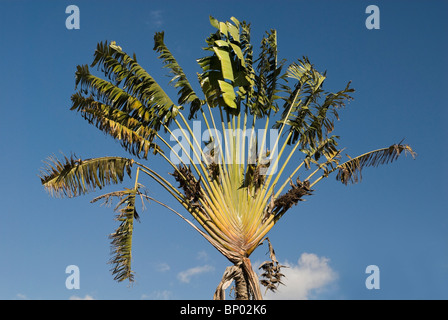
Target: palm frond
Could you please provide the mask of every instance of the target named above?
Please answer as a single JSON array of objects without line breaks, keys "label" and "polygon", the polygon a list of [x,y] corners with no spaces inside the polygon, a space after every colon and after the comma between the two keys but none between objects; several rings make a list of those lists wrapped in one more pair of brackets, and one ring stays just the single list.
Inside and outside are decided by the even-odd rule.
[{"label": "palm frond", "polygon": [[132,255],[132,242],[134,219],[138,217],[135,206],[135,203],[137,191],[136,189],[128,189],[121,193],[122,198],[117,207],[122,206],[118,211],[118,215],[116,216],[115,220],[120,222],[120,224],[114,233],[110,234],[109,237],[111,240],[111,251],[112,257],[109,263],[114,265],[111,270],[115,280],[120,282],[127,279],[132,283],[134,280],[134,274],[131,269]]},{"label": "palm frond", "polygon": [[[177,101],[172,100],[156,81],[138,62],[135,54],[129,55],[114,42],[102,42],[97,45],[92,64],[78,66],[75,75],[75,92],[72,96],[71,110],[78,112],[88,122],[120,142],[123,147],[135,157],[146,158],[151,150],[160,156],[175,170],[171,177],[180,185],[178,189],[163,176],[163,172],[157,171],[132,159],[120,157],[107,157],[83,160],[74,156],[59,159],[50,157],[41,173],[41,182],[48,192],[57,197],[75,197],[106,186],[122,182],[126,174],[130,177],[132,166],[136,167],[134,188],[111,192],[95,198],[92,202],[103,200],[108,205],[114,197],[119,200],[114,209],[118,226],[109,237],[111,241],[111,271],[116,281],[135,280],[131,269],[134,220],[139,219],[136,207],[136,195],[144,199],[160,204],[180,217],[204,237],[234,265],[224,275],[214,297],[221,298],[230,280],[246,289],[248,298],[262,299],[258,280],[248,257],[267,238],[271,260],[259,266],[263,271],[261,283],[269,289],[277,289],[283,275],[270,242],[266,235],[288,210],[313,193],[313,185],[337,170],[336,179],[345,184],[359,182],[363,168],[390,163],[404,153],[416,154],[409,146],[401,143],[369,152],[341,163],[338,136],[333,135],[335,120],[339,119],[338,110],[352,99],[350,81],[343,90],[334,93],[323,90],[327,72],[319,73],[306,56],[293,63],[285,70],[284,61],[278,59],[277,32],[271,29],[262,37],[259,55],[255,56],[250,37],[250,24],[230,18],[231,22],[221,22],[210,16],[210,23],[216,30],[206,39],[205,56],[197,61],[202,71],[197,75],[205,101],[199,98],[176,59],[165,44],[163,31],[154,35],[154,48],[163,64],[169,70],[170,82],[178,92]],[[140,171],[157,183],[196,220],[196,224],[165,204],[141,192],[138,177]],[[205,153],[195,125],[190,126],[182,110],[184,105],[190,107],[188,119],[194,119],[199,112],[206,124],[210,138]],[[161,141],[180,161],[180,165],[162,152],[156,141]],[[292,171],[288,172],[296,151],[303,152],[303,159]],[[273,129],[280,129],[268,149],[268,130],[274,121]],[[178,145],[173,147],[159,132],[163,128]],[[170,124],[176,125],[187,145],[180,142]],[[299,169],[315,170],[300,181]],[[102,74],[98,77],[90,72],[94,66]],[[179,145],[186,161],[175,151]],[[309,180],[317,173],[321,175],[318,179]],[[215,121],[214,115],[219,113],[220,121]],[[254,131],[264,127],[263,134]],[[264,118],[264,126],[256,122]],[[280,181],[283,171],[287,178]]]},{"label": "palm frond", "polygon": [[[210,21],[213,26],[219,30],[211,35],[206,40],[208,47],[203,49],[213,54],[197,60],[204,73],[198,75],[199,81],[207,102],[212,107],[221,106],[225,108],[226,112],[230,114],[239,114],[239,102],[246,93],[246,89],[250,84],[250,79],[247,75],[246,63],[243,50],[247,49],[247,43],[241,42],[240,25],[239,21],[232,17],[233,22],[219,22],[210,16]],[[234,91],[237,87],[237,92]]]},{"label": "palm frond", "polygon": [[261,42],[261,51],[258,58],[255,62],[257,63],[256,68],[257,72],[255,78],[254,85],[254,101],[248,105],[250,105],[251,113],[260,118],[269,113],[272,108],[275,112],[279,109],[275,101],[281,98],[277,95],[280,91],[278,81],[284,77],[281,74],[284,62],[284,60],[278,62],[277,39],[277,34],[275,30],[269,30],[263,38]]},{"label": "palm frond", "polygon": [[163,153],[162,149],[154,142],[154,137],[156,136],[156,132],[146,126],[140,121],[131,116],[127,113],[96,101],[93,97],[83,97],[80,93],[75,93],[71,98],[73,103],[72,110],[78,110],[87,121],[95,126],[106,134],[108,134],[119,141],[125,150],[139,158],[142,157],[146,159],[150,150],[153,150],[154,154]]},{"label": "palm frond", "polygon": [[335,167],[333,171],[338,169],[338,173],[336,179],[346,185],[349,183],[358,183],[362,178],[361,172],[363,168],[368,167],[381,165],[390,163],[398,159],[398,158],[402,153],[409,154],[415,159],[416,154],[409,145],[395,144],[389,147],[376,150],[369,152],[351,159]]},{"label": "palm frond", "polygon": [[311,168],[310,164],[313,163],[317,164],[323,154],[328,161],[333,155],[339,151],[337,147],[338,144],[336,140],[340,137],[334,135],[321,141],[317,147],[310,147],[300,150],[307,155],[303,161],[307,169]]},{"label": "palm frond", "polygon": [[[307,150],[312,150],[328,138],[328,134],[334,130],[334,120],[339,118],[338,109],[344,106],[346,102],[351,100],[352,98],[349,94],[354,91],[350,86],[350,81],[345,88],[335,93],[323,91],[323,84],[326,78],[326,73],[319,73],[305,56],[302,60],[298,60],[298,63],[293,63],[288,69],[287,76],[298,80],[293,91],[285,85],[285,91],[289,94],[285,98],[284,109],[281,119],[273,127],[278,128],[285,126],[289,126],[289,139],[287,143],[292,145],[299,143],[302,149]],[[320,99],[323,94],[326,99]]]},{"label": "palm frond", "polygon": [[286,77],[296,79],[297,82],[293,90],[287,85],[283,85],[283,89],[287,95],[283,98],[285,102],[283,106],[283,110],[281,118],[274,126],[274,128],[279,128],[289,124],[290,127],[290,131],[294,132],[293,140],[288,141],[291,143],[295,142],[300,134],[309,127],[309,117],[313,115],[310,105],[315,102],[317,102],[322,92],[322,85],[326,77],[325,75],[318,72],[310,62],[306,56],[296,62],[290,65],[287,70]]},{"label": "palm frond", "polygon": [[[164,125],[168,126],[177,115],[181,107],[177,106],[153,78],[137,62],[135,55],[131,57],[127,54],[117,45],[113,42],[109,45],[106,41],[103,45],[102,41],[97,47],[92,67],[97,65],[113,82],[115,87],[121,85],[126,92],[140,101],[148,113],[149,127],[157,131]],[[83,84],[83,79],[77,77],[77,83]]]},{"label": "palm frond", "polygon": [[116,184],[122,182],[126,172],[131,177],[132,159],[120,157],[105,157],[83,160],[73,155],[69,158],[65,156],[62,161],[52,156],[45,162],[47,166],[41,170],[41,183],[52,196],[59,197],[74,197],[85,194],[98,188],[101,189],[105,186],[111,184]]},{"label": "palm frond", "polygon": [[189,119],[192,119],[204,103],[201,99],[198,98],[182,69],[172,54],[167,47],[164,42],[164,32],[157,32],[154,37],[154,43],[155,41],[154,50],[160,54],[158,59],[162,59],[165,64],[165,67],[170,69],[170,73],[174,75],[170,82],[170,83],[174,83],[174,88],[180,88],[178,92],[179,97],[178,100],[178,104],[181,105],[188,103],[190,104],[190,108]]},{"label": "palm frond", "polygon": [[114,210],[117,214],[115,220],[120,222],[118,227],[109,237],[111,240],[111,253],[112,257],[108,263],[114,265],[111,271],[114,279],[120,282],[127,279],[132,283],[134,280],[134,273],[131,269],[132,257],[132,241],[134,220],[140,221],[140,219],[136,209],[136,196],[140,194],[143,203],[143,194],[139,189],[145,187],[138,182],[140,168],[137,169],[134,186],[134,188],[130,189],[126,188],[122,190],[108,193],[95,198],[90,202],[92,203],[103,199],[105,204],[110,204],[112,198],[118,198],[119,200]]},{"label": "palm frond", "polygon": [[326,78],[326,75],[321,73],[316,70],[307,57],[303,57],[302,59],[298,59],[298,63],[296,62],[292,63],[288,68],[287,77],[296,79],[303,85],[306,83],[313,91],[317,91],[321,86]]},{"label": "palm frond", "polygon": [[144,108],[143,104],[133,97],[127,92],[116,84],[96,76],[91,73],[89,68],[87,65],[78,66],[75,75],[75,89],[79,89],[78,94],[88,94],[94,97],[94,98],[112,106],[117,109],[130,111],[130,106],[133,109],[138,109],[140,117],[144,118]]},{"label": "palm frond", "polygon": [[[101,205],[109,206],[112,204],[112,200],[117,197],[118,201],[118,202],[114,209],[114,211],[119,211],[121,206],[126,202],[126,199],[129,194],[134,193],[134,189],[130,189],[126,188],[122,190],[115,191],[98,196],[91,200],[90,203],[94,203],[98,201],[103,200],[103,202]],[[142,193],[138,188],[143,187],[141,184],[137,183],[137,194],[140,195],[142,202],[143,209],[145,208],[143,200],[146,193]],[[140,219],[139,215],[135,209],[134,212],[134,218],[140,223]]]}]

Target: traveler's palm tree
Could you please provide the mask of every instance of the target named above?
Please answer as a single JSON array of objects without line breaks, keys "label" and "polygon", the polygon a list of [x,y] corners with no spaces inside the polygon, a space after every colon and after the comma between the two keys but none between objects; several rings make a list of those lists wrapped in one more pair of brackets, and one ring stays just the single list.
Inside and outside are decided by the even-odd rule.
[{"label": "traveler's palm tree", "polygon": [[[97,197],[93,201],[119,199],[116,208],[119,226],[111,236],[113,251],[111,262],[113,275],[117,281],[132,280],[134,275],[131,269],[133,224],[138,217],[135,200],[140,197],[158,203],[179,216],[198,232],[232,263],[225,271],[214,295],[214,299],[225,299],[225,288],[234,280],[237,299],[262,299],[260,284],[274,291],[281,282],[280,266],[266,235],[285,213],[306,196],[311,194],[316,183],[334,173],[337,180],[345,184],[359,182],[362,168],[392,162],[404,153],[415,154],[409,146],[400,143],[343,160],[337,141],[339,137],[332,134],[339,110],[352,97],[350,83],[338,92],[327,92],[323,88],[327,73],[318,72],[305,56],[289,65],[277,58],[277,33],[272,29],[263,37],[257,59],[250,41],[250,25],[231,17],[231,22],[220,22],[210,16],[211,25],[218,30],[206,39],[206,57],[197,60],[202,71],[197,75],[202,93],[198,95],[164,42],[164,33],[155,33],[155,49],[172,76],[171,82],[178,91],[178,99],[175,103],[151,76],[138,63],[136,57],[127,54],[114,42],[98,43],[92,66],[104,73],[106,79],[93,75],[87,65],[76,67],[76,92],[72,96],[72,110],[79,112],[84,119],[120,142],[134,158],[110,157],[82,159],[72,156],[60,160],[50,157],[41,174],[42,183],[53,196],[75,197],[122,181],[135,172],[133,186]],[[149,196],[140,182],[143,173],[148,176],[167,191],[191,216],[190,220],[169,206]],[[250,263],[250,254],[266,239],[269,245],[270,259],[260,266],[263,272],[259,280]],[[150,156],[162,157],[172,169],[172,176],[164,176],[144,161]],[[194,118],[205,124],[207,140],[195,136],[191,123]],[[275,139],[268,144],[268,132],[275,132]]]}]

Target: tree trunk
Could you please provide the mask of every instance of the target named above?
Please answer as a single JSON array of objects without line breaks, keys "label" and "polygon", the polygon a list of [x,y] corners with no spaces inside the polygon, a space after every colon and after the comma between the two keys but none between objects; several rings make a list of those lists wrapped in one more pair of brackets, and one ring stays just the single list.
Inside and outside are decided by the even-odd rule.
[{"label": "tree trunk", "polygon": [[242,261],[243,262],[241,266],[242,272],[242,273],[247,284],[246,286],[248,293],[248,299],[259,300],[263,300],[263,298],[261,294],[260,285],[259,279],[256,273],[253,271],[250,260],[249,258],[243,258]]},{"label": "tree trunk", "polygon": [[248,285],[248,281],[246,281],[246,278],[245,273],[241,268],[241,272],[236,276],[234,280],[235,282],[235,300],[249,300],[250,298],[249,293],[250,291]]},{"label": "tree trunk", "polygon": [[221,281],[216,290],[214,296],[214,300],[225,300],[225,290],[233,280],[235,283],[235,300],[261,300],[263,299],[261,294],[259,281],[258,277],[252,268],[249,258],[243,258],[230,267],[227,267]]}]

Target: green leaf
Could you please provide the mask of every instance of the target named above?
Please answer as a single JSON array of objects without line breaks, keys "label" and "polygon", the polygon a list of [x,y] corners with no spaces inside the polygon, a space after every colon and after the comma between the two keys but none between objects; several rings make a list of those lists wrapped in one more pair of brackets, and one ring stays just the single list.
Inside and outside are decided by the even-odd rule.
[{"label": "green leaf", "polygon": [[147,127],[144,122],[139,121],[130,115],[130,113],[122,111],[96,101],[92,97],[86,98],[79,93],[75,93],[71,98],[73,103],[72,110],[76,110],[80,112],[84,119],[105,133],[108,134],[119,141],[125,150],[138,157],[147,158],[149,151],[153,150],[154,154],[159,153],[163,153],[162,149],[153,141],[157,133],[152,129]]},{"label": "green leaf", "polygon": [[47,166],[41,170],[41,183],[52,196],[59,197],[67,196],[68,197],[74,197],[85,194],[98,188],[102,189],[105,185],[121,183],[126,172],[130,178],[133,159],[118,157],[105,157],[83,160],[73,155],[71,158],[64,157],[63,162],[52,156],[45,162]]},{"label": "green leaf", "polygon": [[174,83],[174,87],[179,88],[178,94],[179,96],[178,103],[181,105],[188,103],[190,104],[190,110],[189,119],[193,118],[198,110],[200,109],[204,102],[200,100],[194,91],[185,74],[183,70],[179,65],[176,60],[167,47],[164,42],[164,32],[159,32],[155,34],[154,39],[155,44],[154,46],[154,50],[160,53],[159,59],[162,59],[166,67],[170,69],[170,73],[174,75],[170,82],[170,83]]},{"label": "green leaf", "polygon": [[211,25],[217,29],[219,29],[219,21],[213,17],[211,16],[209,16],[210,22]]},{"label": "green leaf", "polygon": [[222,34],[227,37],[228,35],[228,29],[226,23],[222,22],[219,22],[219,29]]},{"label": "green leaf", "polygon": [[307,83],[315,92],[321,86],[326,77],[325,75],[318,72],[310,62],[307,57],[303,57],[303,59],[298,59],[298,63],[291,64],[288,68],[287,76],[299,80],[302,84]]},{"label": "green leaf", "polygon": [[236,109],[237,107],[235,100],[236,96],[232,85],[224,81],[220,80],[218,80],[220,88],[221,88],[223,98],[226,105],[230,107],[231,108]]},{"label": "green leaf", "polygon": [[243,53],[240,47],[240,46],[237,45],[233,43],[230,43],[231,46],[233,50],[241,62],[241,66],[244,67],[246,66]]},{"label": "green leaf", "polygon": [[[111,99],[110,95],[116,92],[124,91],[139,101],[145,109],[149,128],[159,131],[163,125],[169,126],[170,122],[175,118],[178,113],[179,106],[176,105],[154,79],[137,63],[135,55],[132,58],[116,45],[111,46],[106,43],[99,43],[96,50],[92,67],[97,65],[111,81],[107,86],[98,80],[99,78],[92,76],[86,66],[78,68],[76,75],[76,85],[81,84],[80,90],[90,92],[93,96],[106,99],[103,103],[108,104]],[[118,86],[121,85],[122,89]]]},{"label": "green leaf", "polygon": [[215,43],[218,47],[228,47],[229,45],[227,41],[221,40],[216,40]]},{"label": "green leaf", "polygon": [[240,25],[239,19],[238,21],[235,17],[231,17],[230,19],[233,23],[234,22],[235,25],[238,29]]},{"label": "green leaf", "polygon": [[[253,89],[253,98],[249,105],[252,114],[255,114],[259,119],[273,110],[275,113],[278,108],[276,100],[281,98],[276,94],[280,92],[278,82],[285,77],[281,73],[283,65],[283,61],[278,62],[277,41],[277,34],[275,30],[272,30],[266,33],[265,37],[261,41],[261,51],[257,60],[258,62],[256,68],[257,72],[253,78],[254,82]],[[249,75],[254,72],[249,70],[250,71]]]},{"label": "green leaf", "polygon": [[240,40],[239,29],[230,23],[227,23],[227,27],[228,31],[232,37],[234,41],[239,42],[240,42]]},{"label": "green leaf", "polygon": [[234,81],[233,71],[232,66],[232,64],[229,53],[228,51],[220,48],[214,47],[213,48],[220,61],[221,65],[222,75],[225,80]]}]

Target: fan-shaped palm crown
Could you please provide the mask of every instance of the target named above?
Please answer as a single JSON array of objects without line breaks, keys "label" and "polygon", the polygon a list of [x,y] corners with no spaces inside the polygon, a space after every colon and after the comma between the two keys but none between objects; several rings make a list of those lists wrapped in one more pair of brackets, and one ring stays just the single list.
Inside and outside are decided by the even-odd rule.
[{"label": "fan-shaped palm crown", "polygon": [[[339,137],[332,134],[339,110],[351,97],[352,90],[349,82],[344,89],[334,92],[324,91],[325,73],[318,72],[306,57],[290,64],[278,59],[276,30],[271,30],[263,37],[257,59],[250,40],[250,25],[232,17],[230,22],[222,22],[210,17],[211,24],[216,30],[206,40],[206,57],[197,60],[202,72],[197,75],[201,94],[200,98],[164,42],[164,32],[156,33],[154,49],[172,76],[170,83],[178,90],[178,98],[175,103],[138,62],[135,55],[129,56],[113,41],[98,44],[91,67],[96,67],[105,75],[105,79],[93,75],[87,65],[76,67],[76,92],[72,97],[72,110],[76,111],[91,124],[120,142],[124,149],[137,158],[107,157],[81,160],[74,156],[61,160],[50,158],[42,174],[42,184],[55,196],[78,196],[107,185],[119,183],[137,167],[133,188],[106,194],[94,199],[109,201],[114,197],[120,198],[116,208],[119,227],[111,236],[113,249],[112,272],[117,280],[132,279],[131,258],[133,223],[138,216],[136,209],[136,197],[151,199],[177,214],[196,230],[234,264],[226,270],[215,294],[216,299],[224,298],[224,291],[230,280],[235,280],[237,298],[244,299],[250,298],[261,299],[258,278],[250,264],[249,256],[264,240],[268,232],[291,207],[312,193],[315,184],[336,171],[336,179],[345,184],[359,182],[362,168],[391,162],[403,153],[415,154],[409,146],[399,143],[343,161],[337,141]],[[196,220],[195,224],[170,207],[148,196],[139,182],[139,173],[144,173],[164,188]],[[271,259],[260,267],[264,271],[261,283],[274,291],[281,279],[280,266],[269,241]],[[150,153],[163,158],[172,169],[172,177],[165,177],[140,161],[149,157]],[[205,132],[197,135],[192,120],[205,124]],[[303,179],[299,179],[298,173],[301,169],[310,173],[303,173]],[[173,185],[176,180],[178,188]]]}]

